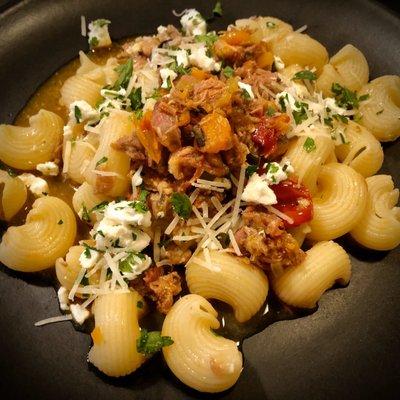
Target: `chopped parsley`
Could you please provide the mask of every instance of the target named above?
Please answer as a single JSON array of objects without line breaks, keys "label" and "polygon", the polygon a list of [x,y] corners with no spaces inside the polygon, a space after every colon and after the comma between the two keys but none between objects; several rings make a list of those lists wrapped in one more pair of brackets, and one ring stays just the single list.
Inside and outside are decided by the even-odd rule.
[{"label": "chopped parsley", "polygon": [[136,111],[141,110],[143,106],[142,103],[142,91],[141,87],[133,90],[131,92],[128,97],[129,97],[130,102],[132,111]]},{"label": "chopped parsley", "polygon": [[[155,89],[150,97],[151,98],[157,100],[161,98],[162,97],[159,89]],[[141,91],[141,88],[140,89]]]},{"label": "chopped parsley", "polygon": [[296,101],[295,104],[295,106],[299,109],[297,110],[293,110],[292,113],[294,119],[297,126],[308,118],[307,113],[308,108],[308,104],[306,103]]},{"label": "chopped parsley", "polygon": [[286,109],[285,99],[288,103],[289,101],[288,95],[287,93],[283,96],[279,97],[279,103],[283,112],[286,112],[287,108]]},{"label": "chopped parsley", "polygon": [[174,211],[178,216],[186,220],[190,217],[192,210],[192,205],[188,196],[184,193],[182,193],[174,192],[172,195],[170,200]]},{"label": "chopped parsley", "polygon": [[233,76],[234,74],[234,69],[232,67],[228,66],[227,66],[223,68],[222,72],[224,75],[224,76],[228,78]]},{"label": "chopped parsley", "polygon": [[278,164],[273,162],[274,163],[268,163],[266,167],[266,172],[270,172],[268,173],[274,174],[278,172],[279,170],[279,166]]},{"label": "chopped parsley", "polygon": [[145,329],[141,329],[140,336],[137,340],[137,351],[147,356],[150,356],[157,352],[161,350],[162,347],[168,346],[174,343],[171,337],[167,336],[162,336],[160,331],[153,331],[149,332]]},{"label": "chopped parsley", "polygon": [[209,49],[211,49],[216,41],[218,40],[218,35],[214,32],[208,32],[207,34],[197,35],[194,38],[195,42],[199,43],[201,42],[205,43],[206,47]]},{"label": "chopped parsley", "polygon": [[86,206],[84,205],[86,204],[82,204],[82,220],[88,222],[90,222],[91,221],[90,214]]},{"label": "chopped parsley", "polygon": [[99,41],[97,37],[92,37],[89,42],[90,48],[92,49],[98,46],[99,45]]},{"label": "chopped parsley", "polygon": [[346,116],[338,114],[333,114],[332,117],[338,121],[339,121],[345,124],[348,124],[348,118]]},{"label": "chopped parsley", "polygon": [[83,252],[86,258],[91,258],[91,251],[96,251],[98,250],[90,246],[85,243],[82,243],[84,247],[84,252]]},{"label": "chopped parsley", "polygon": [[121,89],[122,88],[126,89],[128,85],[130,79],[132,75],[133,69],[133,64],[132,59],[129,59],[126,63],[122,64],[115,68],[115,71],[119,74],[118,78],[114,84],[114,85],[111,90],[115,90],[117,91]]},{"label": "chopped parsley", "polygon": [[128,256],[124,259],[120,261],[119,262],[119,268],[121,272],[124,272],[129,273],[133,272],[133,266],[137,263],[135,259],[135,257],[139,258],[144,261],[145,257],[142,253],[132,252],[130,252]]},{"label": "chopped parsley", "polygon": [[106,207],[107,207],[108,203],[108,201],[104,201],[100,203],[99,203],[93,207],[90,211],[91,212],[97,211],[98,212],[103,212]]},{"label": "chopped parsley", "polygon": [[108,160],[108,158],[104,156],[105,157],[103,157],[96,162],[96,167],[107,162]]},{"label": "chopped parsley", "polygon": [[267,21],[266,24],[267,28],[272,29],[276,28],[276,24],[275,23],[271,21]]},{"label": "chopped parsley", "polygon": [[333,128],[333,119],[330,117],[326,117],[328,118],[324,118],[324,124],[330,127],[331,128]]},{"label": "chopped parsley", "polygon": [[222,17],[223,13],[222,5],[221,1],[217,1],[212,11],[214,16],[217,16]]},{"label": "chopped parsley", "polygon": [[133,202],[129,203],[129,204],[136,212],[144,214],[145,213],[148,211],[148,207],[146,201],[147,195],[150,193],[146,190],[142,189],[139,195],[139,199]]},{"label": "chopped parsley", "polygon": [[189,73],[190,72],[190,68],[186,68],[181,64],[177,65],[179,64],[175,61],[174,62],[168,65],[168,68],[172,70],[178,74],[179,75],[185,75]]},{"label": "chopped parsley", "polygon": [[57,224],[60,225],[64,224],[63,223],[63,220],[61,219],[60,219]]},{"label": "chopped parsley", "polygon": [[303,70],[298,72],[293,76],[292,80],[307,80],[312,81],[317,79],[317,77],[315,73],[309,70]]},{"label": "chopped parsley", "polygon": [[276,111],[273,107],[268,107],[265,113],[266,116],[270,117],[275,115]]},{"label": "chopped parsley", "polygon": [[257,165],[249,165],[248,167],[247,165],[246,172],[245,170],[247,176],[249,177],[251,176],[257,171],[258,167]]},{"label": "chopped parsley", "polygon": [[79,107],[75,105],[74,108],[74,114],[76,122],[77,123],[79,124],[82,120],[82,113],[80,108]]},{"label": "chopped parsley", "polygon": [[335,96],[336,102],[338,106],[349,110],[359,107],[359,103],[368,99],[369,95],[367,94],[358,97],[356,93],[342,86],[338,83],[333,83],[331,89],[332,92]]},{"label": "chopped parsley", "polygon": [[249,100],[251,99],[251,95],[250,94],[246,89],[242,89],[242,95],[244,99]]},{"label": "chopped parsley", "polygon": [[142,309],[143,309],[144,305],[143,301],[139,301],[141,300],[137,301],[137,308]]},{"label": "chopped parsley", "polygon": [[309,153],[315,150],[316,149],[316,145],[314,139],[310,137],[307,137],[303,145],[303,148],[307,151],[305,152]]}]

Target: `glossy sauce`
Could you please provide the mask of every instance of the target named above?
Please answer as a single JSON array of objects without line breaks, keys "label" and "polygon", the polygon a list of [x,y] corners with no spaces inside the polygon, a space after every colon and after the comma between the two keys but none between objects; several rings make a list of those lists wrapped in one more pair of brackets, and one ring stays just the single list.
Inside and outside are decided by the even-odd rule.
[{"label": "glossy sauce", "polygon": [[[294,319],[308,315],[316,310],[307,310],[295,309],[281,303],[270,290],[267,300],[258,313],[245,323],[237,322],[229,306],[221,302],[211,301],[217,310],[221,326],[216,332],[221,335],[236,341],[241,345],[245,339],[262,331],[268,326],[278,321]],[[59,115],[67,124],[68,116],[68,110],[59,104],[60,90],[64,82],[75,73],[79,66],[79,57],[64,66],[51,77],[38,89],[18,115],[15,121],[16,125],[25,126],[29,125],[29,118],[43,108]],[[46,177],[50,189],[50,193],[62,199],[72,206],[72,199],[75,189],[75,185],[65,180],[61,176],[54,178]],[[104,64],[108,58],[117,55],[120,50],[120,45],[115,44],[109,48],[88,53],[89,58],[96,63]],[[161,330],[163,318],[159,313],[150,311],[141,321],[141,326],[151,330]],[[22,224],[34,200],[32,195],[23,210],[11,221],[12,225]],[[77,241],[86,238],[89,230],[87,225],[79,221]],[[81,326],[74,323],[75,329],[89,333],[93,328],[93,320],[89,319]],[[56,291],[59,285],[54,275],[53,281]],[[182,295],[188,294],[187,289],[182,291]],[[49,274],[44,270],[45,276]]]}]

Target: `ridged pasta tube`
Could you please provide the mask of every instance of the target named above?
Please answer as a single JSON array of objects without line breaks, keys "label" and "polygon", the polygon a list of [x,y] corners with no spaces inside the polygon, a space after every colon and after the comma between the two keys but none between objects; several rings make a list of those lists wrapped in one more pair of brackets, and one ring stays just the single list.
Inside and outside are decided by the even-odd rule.
[{"label": "ridged pasta tube", "polygon": [[[94,187],[96,193],[100,193],[114,197],[124,195],[128,189],[129,181],[128,175],[130,168],[130,158],[126,153],[113,149],[112,144],[122,137],[132,134],[134,127],[134,123],[132,117],[128,112],[122,111],[113,111],[102,124],[100,130],[100,143],[95,155],[89,165],[85,174],[88,183]],[[101,160],[106,160],[100,165],[97,163]]]},{"label": "ridged pasta tube", "polygon": [[323,165],[318,179],[319,191],[313,196],[314,214],[313,218],[309,224],[312,232],[307,237],[317,241],[333,239],[343,235],[353,229],[360,220],[364,212],[367,201],[367,190],[365,179],[358,173],[351,168],[343,164],[335,163]]},{"label": "ridged pasta tube", "polygon": [[284,302],[289,305],[302,308],[313,308],[326,290],[328,290],[333,284],[337,282],[344,285],[349,282],[351,274],[351,265],[349,257],[345,250],[339,245],[332,241],[320,242],[307,251],[305,260],[299,265],[290,267],[284,271],[281,275],[272,281],[273,288],[278,297]]},{"label": "ridged pasta tube", "polygon": [[71,151],[71,156],[70,156],[68,172],[67,173],[69,178],[78,183],[84,183],[85,179],[84,175],[88,166],[90,162],[93,158],[96,152],[96,148],[90,143],[82,140],[74,141]]},{"label": "ridged pasta tube", "polygon": [[400,76],[389,75],[382,76],[373,80],[362,88],[359,93],[360,96],[368,94],[369,98],[367,100],[360,102],[359,110],[362,115],[361,124],[371,131],[379,141],[392,141],[396,139],[400,136]]},{"label": "ridged pasta tube", "polygon": [[25,203],[27,198],[27,190],[25,185],[22,180],[17,177],[11,177],[6,171],[0,170],[0,184],[3,183],[4,187],[2,193],[2,209],[5,221],[8,221],[18,213]]},{"label": "ridged pasta tube", "polygon": [[94,107],[101,98],[100,92],[103,86],[91,80],[85,76],[79,75],[74,75],[66,80],[63,85],[60,91],[61,93],[60,103],[68,108],[69,108],[70,104],[76,101],[83,100],[85,101],[93,107]]},{"label": "ridged pasta tube", "polygon": [[101,86],[110,85],[114,83],[118,77],[118,74],[115,70],[118,65],[117,59],[112,57],[107,60],[106,65],[99,65],[90,60],[88,56],[82,51],[80,51],[79,55],[81,66],[77,69],[77,74],[85,77],[101,85]]},{"label": "ridged pasta tube", "polygon": [[62,200],[58,198],[50,196],[46,196],[36,200],[27,216],[25,224],[20,226],[9,227],[4,235],[0,244],[0,261],[8,267],[15,270],[25,272],[33,272],[45,269],[54,266],[56,259],[64,256],[72,245],[75,239],[77,229],[75,215],[69,206]]},{"label": "ridged pasta tube", "polygon": [[365,177],[375,174],[382,166],[384,155],[382,147],[377,139],[364,127],[350,120],[346,126],[345,135],[348,143],[336,146],[335,151],[338,158],[342,163],[351,167]]},{"label": "ridged pasta tube", "polygon": [[351,44],[347,44],[341,49],[330,59],[329,63],[324,66],[321,74],[316,81],[316,88],[326,96],[332,96],[331,89],[333,83],[338,83],[347,88],[353,91],[357,91],[368,82],[369,76],[369,69],[367,61],[363,53]]},{"label": "ridged pasta tube", "polygon": [[61,144],[63,135],[63,121],[57,114],[43,109],[29,119],[30,127],[21,127],[10,125],[0,125],[0,160],[14,168],[25,170],[34,170],[37,164],[54,160],[58,146]]},{"label": "ridged pasta tube", "polygon": [[174,342],[171,346],[163,348],[164,357],[170,369],[178,379],[188,386],[199,391],[212,393],[224,391],[234,385],[239,377],[242,370],[242,356],[235,342],[213,333],[211,329],[216,329],[220,326],[217,316],[217,312],[205,298],[195,294],[191,294],[183,297],[176,302],[167,315],[163,324],[162,335],[171,337]]},{"label": "ridged pasta tube", "polygon": [[216,266],[216,270],[212,271],[204,266],[195,261],[204,258],[201,252],[187,264],[186,271],[186,279],[188,286],[190,292],[197,294],[207,299],[218,299],[232,306],[236,319],[240,322],[244,322],[248,320],[258,311],[265,301],[268,293],[268,281],[266,275],[258,268],[252,265],[248,259],[216,251],[210,251],[211,263]]},{"label": "ridged pasta tube", "polygon": [[55,269],[57,278],[60,284],[67,289],[71,290],[82,267],[79,261],[79,258],[84,250],[84,246],[72,246],[68,251],[66,255],[65,260],[62,258],[58,258],[55,263]]},{"label": "ridged pasta tube", "polygon": [[394,188],[392,177],[388,175],[376,175],[366,179],[368,190],[368,204],[364,214],[359,222],[350,233],[353,238],[359,243],[368,248],[376,250],[390,250],[396,247],[400,244],[400,208],[396,207],[399,197],[399,190]]},{"label": "ridged pasta tube", "polygon": [[[317,124],[314,129],[306,128],[306,131],[304,135],[294,139],[289,146],[287,153],[285,155],[290,161],[300,182],[304,184],[313,194],[317,188],[317,179],[322,166],[334,151],[334,144],[326,127]],[[311,151],[307,151],[305,143],[309,138],[314,139],[315,149]]]},{"label": "ridged pasta tube", "polygon": [[272,43],[282,38],[293,31],[292,26],[285,22],[277,18],[273,17],[263,17],[260,16],[236,20],[235,25],[240,28],[247,28],[251,30],[254,41],[261,41],[261,40]]},{"label": "ridged pasta tube", "polygon": [[116,291],[109,294],[101,295],[95,300],[92,310],[95,320],[95,328],[98,338],[94,343],[88,354],[88,360],[100,370],[108,376],[117,377],[128,375],[137,369],[145,360],[144,356],[138,352],[136,343],[140,335],[140,330],[138,322],[137,302],[140,298],[137,292],[132,291],[126,292],[120,292]]},{"label": "ridged pasta tube", "polygon": [[319,72],[328,61],[328,53],[325,47],[316,40],[305,34],[296,32],[292,32],[272,44],[273,53],[281,58],[285,65],[298,64],[303,67],[315,67]]}]

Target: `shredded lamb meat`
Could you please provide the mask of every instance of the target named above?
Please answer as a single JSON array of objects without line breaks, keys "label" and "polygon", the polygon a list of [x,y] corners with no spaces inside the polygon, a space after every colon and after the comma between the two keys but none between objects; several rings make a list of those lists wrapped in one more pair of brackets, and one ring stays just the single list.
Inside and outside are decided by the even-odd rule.
[{"label": "shredded lamb meat", "polygon": [[140,277],[131,282],[131,286],[144,297],[148,298],[155,302],[157,307],[158,311],[166,315],[174,303],[174,296],[178,295],[182,290],[181,283],[181,278],[177,272],[166,272],[163,267],[151,267],[145,272],[143,277]]},{"label": "shredded lamb meat", "polygon": [[275,215],[254,207],[247,207],[242,215],[244,226],[239,229],[235,234],[235,238],[242,252],[246,255],[256,264],[260,267],[267,270],[272,266],[280,268],[286,268],[300,263],[305,259],[305,254],[300,248],[298,243],[290,234],[285,231],[283,221]]},{"label": "shredded lamb meat", "polygon": [[122,151],[126,153],[134,162],[136,167],[148,158],[145,155],[143,147],[135,134],[133,134],[129,136],[124,136],[120,138],[115,142],[111,143],[111,147],[118,151]]}]

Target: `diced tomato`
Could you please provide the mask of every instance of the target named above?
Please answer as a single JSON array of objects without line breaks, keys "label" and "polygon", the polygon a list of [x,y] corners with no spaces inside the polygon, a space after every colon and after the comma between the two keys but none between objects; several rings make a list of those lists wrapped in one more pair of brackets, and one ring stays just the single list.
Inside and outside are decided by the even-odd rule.
[{"label": "diced tomato", "polygon": [[292,225],[286,221],[284,221],[286,227],[295,227],[311,220],[313,216],[313,206],[311,194],[305,186],[291,179],[288,179],[275,185],[270,186],[277,198],[278,202],[274,207],[285,214],[293,220]]},{"label": "diced tomato", "polygon": [[290,119],[285,113],[280,115],[271,117],[262,117],[260,122],[252,136],[252,141],[257,145],[262,156],[267,157],[277,151],[278,145],[278,140],[280,136],[286,132]]}]

